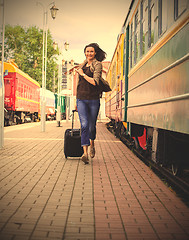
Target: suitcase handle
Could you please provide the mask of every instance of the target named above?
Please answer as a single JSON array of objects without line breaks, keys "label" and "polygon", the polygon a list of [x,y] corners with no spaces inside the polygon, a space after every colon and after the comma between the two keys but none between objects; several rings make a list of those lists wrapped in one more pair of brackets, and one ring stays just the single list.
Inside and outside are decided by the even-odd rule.
[{"label": "suitcase handle", "polygon": [[72,130],[74,126],[74,112],[76,112],[76,110],[72,110]]},{"label": "suitcase handle", "polygon": [[[72,119],[72,130],[73,130],[74,124],[74,112],[77,112],[77,110],[72,110],[72,115],[71,113]],[[73,136],[73,131],[71,132],[71,136]],[[80,135],[81,133],[81,127],[80,129]]]}]

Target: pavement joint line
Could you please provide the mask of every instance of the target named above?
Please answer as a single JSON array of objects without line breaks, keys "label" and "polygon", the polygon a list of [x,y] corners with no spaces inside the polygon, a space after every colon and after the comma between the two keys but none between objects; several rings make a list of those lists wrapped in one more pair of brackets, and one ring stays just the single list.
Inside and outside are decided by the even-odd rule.
[{"label": "pavement joint line", "polygon": [[[117,160],[115,155],[114,154],[111,148],[110,147],[111,151],[111,155],[112,153],[114,156],[114,158],[118,164],[122,172],[125,177],[126,180],[130,186],[130,188],[133,192],[134,195],[138,202],[141,207],[141,208],[146,216],[151,226],[155,233],[158,238],[159,239],[160,239],[159,235],[156,230],[153,224],[149,218],[149,217],[146,212],[142,205],[140,200],[138,198],[135,192],[130,184],[121,167]],[[134,165],[130,160],[128,160],[131,164],[141,177],[143,180],[148,186],[151,190],[153,192],[152,188],[149,186],[145,180],[141,175]],[[161,200],[160,200],[156,194],[155,194],[158,199],[159,199],[161,203],[164,207],[174,219],[175,219],[173,215],[170,212],[164,205]],[[186,229],[183,229],[186,234],[188,233],[184,230]],[[175,220],[177,223],[177,224],[179,223]],[[182,228],[180,224],[179,224],[181,228]]]},{"label": "pavement joint line", "polygon": [[96,224],[95,211],[95,207],[94,192],[94,164],[93,166],[94,162],[92,158],[91,162],[92,170],[92,195],[93,207],[93,211],[94,215],[93,213],[94,227],[94,239],[96,239]]},{"label": "pavement joint line", "polygon": [[[117,201],[115,193],[112,185],[112,181],[111,181],[107,166],[107,165],[104,159],[104,153],[102,149],[102,146],[100,145],[101,150],[103,158],[103,161],[105,165],[106,170],[109,180],[111,187],[112,192],[116,205],[119,215],[121,222],[122,227],[124,232],[125,238],[127,240],[128,238],[124,224],[121,214]],[[110,234],[110,240],[112,237],[111,232]]]},{"label": "pavement joint line", "polygon": [[[12,173],[16,170],[14,168],[11,173],[10,171],[8,174],[9,175],[7,175],[3,178],[0,180],[0,183],[2,181]],[[10,162],[15,162],[15,160],[21,157],[22,156],[23,156],[28,152],[31,151],[31,147],[27,152],[24,153],[22,154],[24,155],[19,156],[15,159],[12,161]],[[24,162],[23,162],[19,165],[15,168],[17,169],[21,166],[27,163],[26,162],[25,160]],[[35,165],[34,165],[32,169],[41,161],[41,157]],[[51,150],[51,149],[46,153],[47,156],[48,154]],[[32,157],[31,155],[30,158],[28,159],[28,163]],[[1,198],[5,196],[3,196],[2,195],[0,199],[3,199]],[[37,153],[34,153],[34,157],[36,154]],[[42,160],[44,157],[45,156],[42,156]],[[23,177],[24,178],[28,173]],[[12,189],[11,187],[10,191]],[[39,145],[34,145],[37,146]],[[42,146],[42,143],[41,144]]]},{"label": "pavement joint line", "polygon": [[64,228],[62,239],[65,239],[66,235],[66,230],[68,222],[69,215],[71,207],[71,203],[73,198],[75,186],[76,185],[76,181],[79,167],[80,160],[79,162],[78,160],[77,167],[75,175],[74,183],[72,189],[71,198],[70,196],[70,201],[67,213],[67,215]]},{"label": "pavement joint line", "polygon": [[[21,208],[21,206],[25,200],[30,194],[37,184],[38,183],[34,184],[34,185],[30,191],[22,201],[14,212],[11,214],[10,215],[6,222],[3,224],[0,230],[0,232],[4,229],[6,225],[10,220],[16,213],[18,210],[20,206]],[[46,173],[48,169],[52,163],[53,162],[51,162],[48,167],[44,173]],[[4,195],[8,194],[7,193],[5,194],[0,198],[2,199]],[[42,178],[44,174],[42,176],[41,174],[40,180]],[[9,192],[13,187],[8,191]],[[36,162],[35,166],[37,164]],[[27,175],[26,173],[25,177]],[[20,179],[19,183],[21,181]]]},{"label": "pavement joint line", "polygon": [[[183,228],[181,224],[176,220],[174,216],[165,205],[158,196],[153,190],[152,188],[140,173],[133,163],[128,159],[128,160],[134,168],[136,171],[140,176],[149,188],[154,194],[159,201],[166,210],[172,217],[175,221],[186,234],[188,235],[187,231]],[[135,196],[141,207],[141,208],[144,212],[147,218],[155,232],[157,235],[156,229],[154,229],[153,225],[150,220],[142,206],[141,202],[136,195],[132,187],[130,186],[130,187],[132,190]],[[122,172],[125,177],[125,178],[129,185],[130,185],[126,176],[121,167],[117,160],[116,160]],[[111,150],[113,155],[115,154],[113,152],[112,149]],[[122,152],[121,148],[120,151]],[[118,148],[120,147],[118,146],[117,146]],[[116,157],[114,158],[116,159]]]},{"label": "pavement joint line", "polygon": [[[42,141],[40,140],[45,141],[64,141],[64,140],[62,137],[61,139],[55,138],[57,139],[53,138],[47,138],[49,139],[45,138],[26,138],[22,137],[24,138],[3,138],[6,140],[37,140]],[[116,140],[95,140],[95,142],[112,142],[121,143],[120,141]]]},{"label": "pavement joint line", "polygon": [[20,141],[25,140],[23,141],[28,140],[32,140],[47,141],[63,141],[63,139],[58,139],[50,138],[46,139],[48,138],[26,138],[22,137],[24,138],[5,138],[5,140],[22,140]]},{"label": "pavement joint line", "polygon": [[[21,154],[23,155],[17,155],[17,157],[13,159],[13,160],[9,162],[9,164],[13,162],[15,162],[15,160],[16,160],[22,156],[26,155],[27,153],[31,151],[31,147],[33,149],[35,147],[40,147],[38,146],[40,145],[35,143],[33,146],[28,147],[28,149],[26,151]],[[5,165],[1,166],[0,169],[8,165],[7,164],[6,162]],[[22,150],[23,146],[22,148],[22,145],[20,149]],[[40,144],[41,146],[43,143]],[[16,146],[15,147],[16,149]],[[18,149],[17,150],[18,152]]]},{"label": "pavement joint line", "polygon": [[[43,210],[39,216],[33,229],[29,237],[30,240],[34,232],[41,217],[43,213],[45,208],[46,208],[48,202],[53,193],[53,191],[55,188],[62,172],[63,172],[65,166],[68,160],[65,160],[65,161],[60,172],[58,178],[57,176],[56,182],[55,182],[50,194],[49,195],[47,200],[43,208]],[[57,155],[58,157],[58,154]]]},{"label": "pavement joint line", "polygon": [[[111,180],[107,166],[107,163],[104,161],[104,162],[106,169],[109,179],[109,181],[111,185],[112,190],[115,200],[116,205],[119,213],[123,228],[123,229],[125,233],[126,239],[128,239],[128,238],[124,224],[121,214],[119,206],[117,200],[114,190],[114,188],[112,184],[112,180]],[[119,166],[119,168],[120,168],[122,172],[125,177],[125,178],[128,183],[129,184],[128,180],[125,175],[121,167],[116,158],[115,154],[113,152],[111,147],[109,146],[110,151],[111,149],[111,153],[114,157],[114,158]],[[149,222],[151,225],[158,238],[159,239],[160,239],[158,235],[151,222],[149,220]],[[139,201],[137,197],[136,196],[136,195],[131,186],[130,187],[132,190],[137,200]],[[144,211],[145,215],[147,214]],[[150,219],[147,216],[148,220]],[[102,151],[102,148],[100,145],[101,149]],[[139,204],[141,205],[140,201]],[[102,153],[103,155],[103,150]],[[104,157],[102,158],[104,159]],[[114,171],[115,173],[115,170]]]}]

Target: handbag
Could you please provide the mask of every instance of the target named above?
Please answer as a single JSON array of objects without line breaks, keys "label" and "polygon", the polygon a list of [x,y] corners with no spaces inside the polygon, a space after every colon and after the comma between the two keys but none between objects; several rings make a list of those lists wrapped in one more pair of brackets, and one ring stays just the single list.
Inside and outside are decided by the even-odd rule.
[{"label": "handbag", "polygon": [[109,81],[104,80],[101,76],[99,83],[99,87],[100,93],[105,92],[107,92],[112,91],[112,90],[108,82]]}]

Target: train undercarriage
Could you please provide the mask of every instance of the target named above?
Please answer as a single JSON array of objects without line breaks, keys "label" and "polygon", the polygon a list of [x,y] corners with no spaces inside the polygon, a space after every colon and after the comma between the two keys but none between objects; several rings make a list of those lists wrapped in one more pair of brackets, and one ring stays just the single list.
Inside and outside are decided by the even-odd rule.
[{"label": "train undercarriage", "polygon": [[38,115],[38,113],[36,112],[33,113],[29,112],[15,111],[17,112],[13,111],[5,110],[4,113],[4,126],[9,126],[19,124],[30,122],[35,122],[39,120]]},{"label": "train undercarriage", "polygon": [[189,169],[188,153],[189,141],[189,137],[188,135],[162,129],[155,128],[131,123],[130,126],[129,134],[122,122],[116,122],[115,120],[111,120],[107,125],[107,128],[114,133],[114,135],[122,140],[127,140],[131,148],[135,148],[146,158],[151,160],[160,166],[167,168],[171,170],[173,175],[177,176],[181,176],[184,170]]}]

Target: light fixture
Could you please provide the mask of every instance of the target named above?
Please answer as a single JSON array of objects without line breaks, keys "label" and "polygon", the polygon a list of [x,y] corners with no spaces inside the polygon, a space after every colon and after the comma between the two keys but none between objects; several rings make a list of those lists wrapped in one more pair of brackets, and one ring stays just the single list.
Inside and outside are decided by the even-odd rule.
[{"label": "light fixture", "polygon": [[56,18],[56,14],[59,9],[54,5],[50,8],[52,18],[55,19]]},{"label": "light fixture", "polygon": [[58,44],[55,42],[53,42],[53,49],[56,50],[58,49]]},{"label": "light fixture", "polygon": [[62,66],[64,66],[66,62],[65,61],[63,58],[62,62]]},{"label": "light fixture", "polygon": [[74,66],[74,60],[72,58],[71,62],[71,66]]},{"label": "light fixture", "polygon": [[64,44],[65,50],[68,51],[69,45],[70,44],[66,41]]}]

